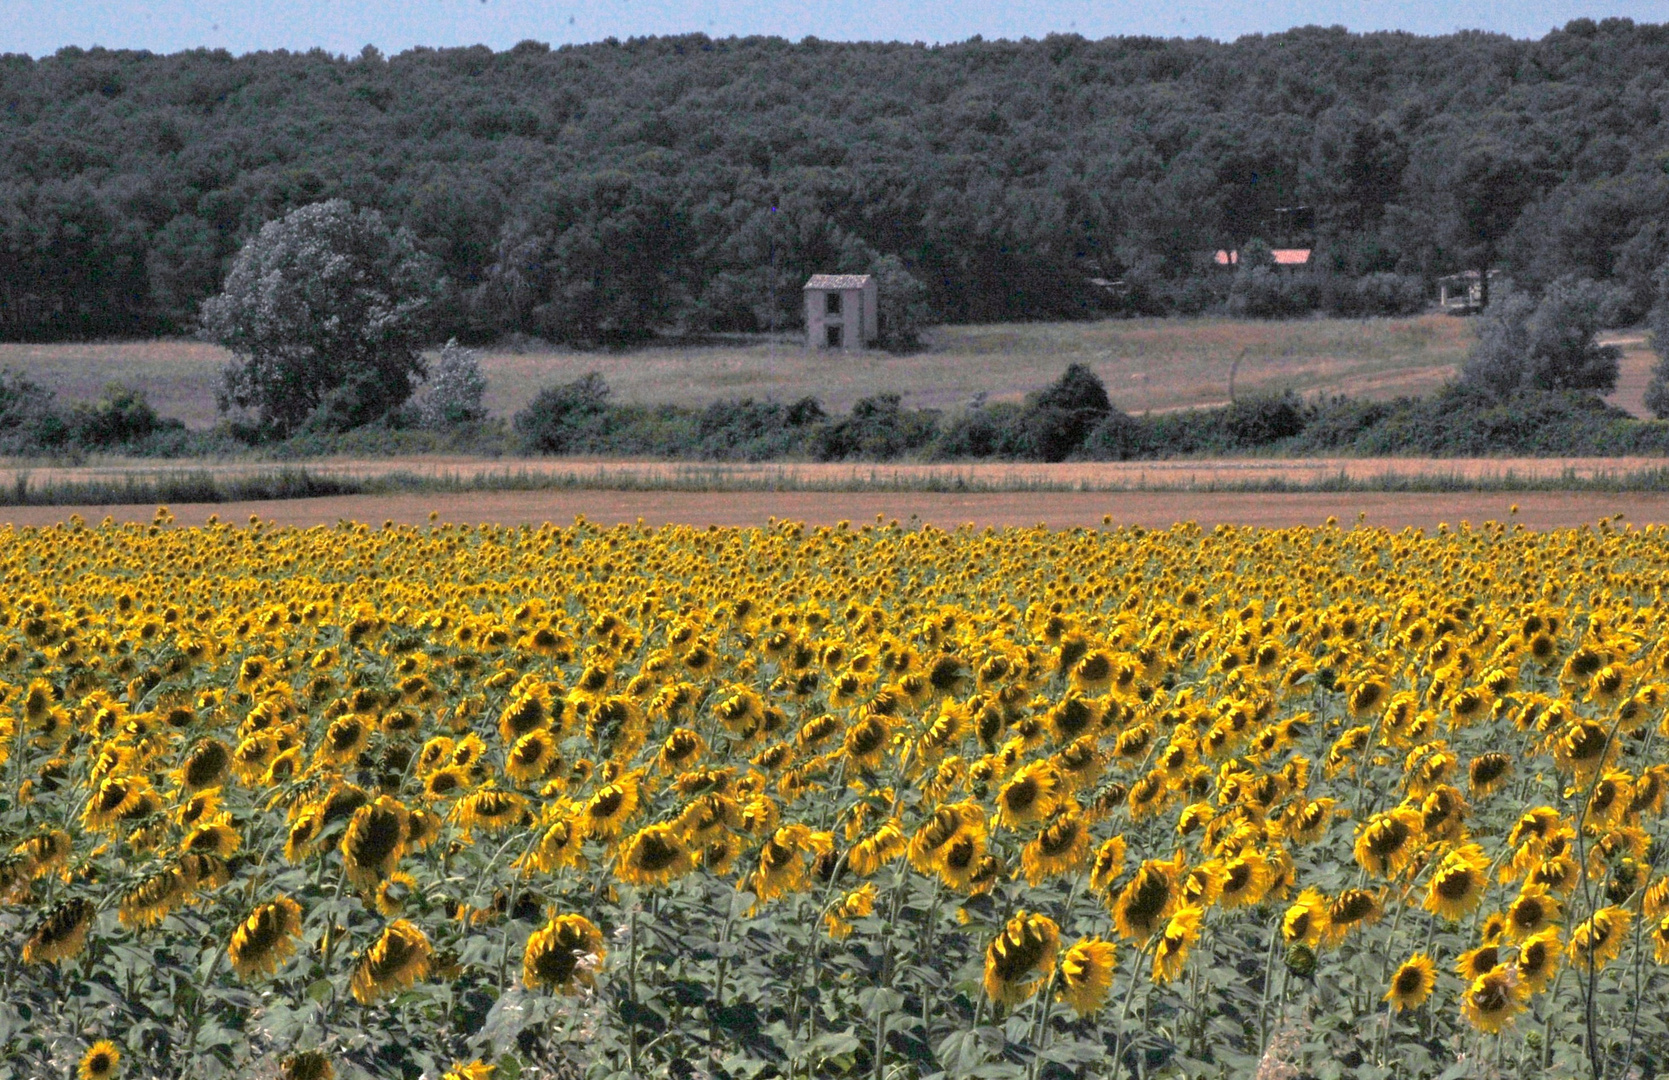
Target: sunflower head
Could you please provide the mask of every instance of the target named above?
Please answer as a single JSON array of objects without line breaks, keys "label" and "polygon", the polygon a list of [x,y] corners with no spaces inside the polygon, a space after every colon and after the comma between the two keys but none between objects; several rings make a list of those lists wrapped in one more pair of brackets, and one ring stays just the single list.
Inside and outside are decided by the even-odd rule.
[{"label": "sunflower head", "polygon": [[1390,985],[1383,998],[1395,1012],[1419,1007],[1430,995],[1435,987],[1436,978],[1435,965],[1431,958],[1424,953],[1416,953],[1398,967],[1391,977]]},{"label": "sunflower head", "polygon": [[987,947],[983,988],[993,1000],[1005,1006],[1016,1005],[1030,997],[1042,981],[1053,969],[1059,945],[1059,927],[1048,917],[1019,911],[1009,920],[1004,929]]},{"label": "sunflower head", "polygon": [[93,1044],[80,1059],[77,1070],[77,1080],[111,1080],[119,1074],[121,1054],[114,1042],[102,1040]]}]

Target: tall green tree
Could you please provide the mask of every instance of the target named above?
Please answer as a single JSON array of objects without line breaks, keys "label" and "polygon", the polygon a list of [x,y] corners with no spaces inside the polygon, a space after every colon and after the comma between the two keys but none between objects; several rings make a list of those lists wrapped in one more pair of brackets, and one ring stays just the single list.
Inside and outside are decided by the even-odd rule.
[{"label": "tall green tree", "polygon": [[375,420],[404,403],[424,370],[420,349],[426,330],[423,317],[439,285],[432,260],[419,252],[409,232],[391,229],[376,210],[356,210],[340,198],[300,208],[267,225],[239,252],[221,292],[203,305],[202,336],[231,349],[235,358],[224,373],[220,402],[223,410],[248,410],[263,432],[284,436],[308,424],[324,430],[343,430]]}]

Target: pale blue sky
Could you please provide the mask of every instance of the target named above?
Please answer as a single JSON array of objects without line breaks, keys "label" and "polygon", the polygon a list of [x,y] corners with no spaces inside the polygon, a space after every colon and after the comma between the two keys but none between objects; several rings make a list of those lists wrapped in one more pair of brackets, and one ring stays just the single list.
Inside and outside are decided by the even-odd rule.
[{"label": "pale blue sky", "polygon": [[911,3],[879,3],[862,0],[74,0],[0,0],[0,52],[47,54],[64,45],[142,48],[163,53],[197,46],[224,47],[236,53],[279,48],[355,53],[368,42],[391,54],[415,45],[450,46],[482,43],[499,50],[529,38],[556,44],[641,35],[702,31],[714,36],[773,34],[796,40],[809,35],[832,40],[956,41],[979,33],[988,38],[1040,37],[1051,32],[1076,32],[1092,39],[1121,34],[1229,38],[1309,24],[1343,25],[1355,30],[1402,29],[1428,35],[1475,28],[1535,38],[1575,17],[1627,16],[1641,22],[1669,22],[1669,0],[1500,0],[1470,3],[1455,0],[1066,0],[928,0]]}]

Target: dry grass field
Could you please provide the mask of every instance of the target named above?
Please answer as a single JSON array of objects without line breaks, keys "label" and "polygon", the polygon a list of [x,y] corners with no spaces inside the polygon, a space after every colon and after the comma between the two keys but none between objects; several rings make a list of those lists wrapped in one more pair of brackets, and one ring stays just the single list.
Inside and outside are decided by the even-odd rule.
[{"label": "dry grass field", "polygon": [[[1409,319],[1248,321],[1213,318],[952,326],[930,330],[926,350],[904,357],[880,353],[835,357],[807,350],[786,339],[735,345],[652,347],[624,353],[486,351],[489,410],[505,417],[520,409],[544,386],[600,371],[621,402],[698,404],[744,396],[790,399],[811,395],[837,413],[869,393],[898,392],[913,407],[955,408],[984,393],[992,400],[1014,400],[1054,380],[1070,362],[1085,362],[1098,372],[1116,403],[1128,411],[1167,410],[1227,401],[1231,366],[1238,360],[1235,391],[1290,390],[1381,398],[1430,390],[1449,377],[1472,343],[1471,322],[1434,314]],[[0,344],[0,365],[21,371],[71,402],[95,399],[107,383],[117,380],[145,391],[159,411],[198,428],[216,421],[214,391],[227,354],[217,347],[190,341],[37,344]]]},{"label": "dry grass field", "polygon": [[[698,489],[725,494],[760,492],[961,492],[1002,494],[1164,492],[1208,493],[1263,488],[1289,491],[1344,484],[1393,490],[1411,483],[1443,488],[1473,485],[1483,489],[1575,483],[1629,488],[1632,477],[1655,476],[1667,467],[1664,459],[1644,457],[1580,458],[1212,458],[1119,462],[1030,463],[1024,462],[929,463],[693,463],[542,458],[487,458],[427,456],[419,458],[318,459],[305,462],[306,473],[320,478],[374,481],[388,476],[442,490],[470,486],[483,489],[555,489],[640,491]],[[32,488],[124,483],[184,472],[224,480],[268,474],[278,467],[269,462],[137,459],[116,459],[80,466],[0,466],[0,490],[11,490],[21,477]]]}]

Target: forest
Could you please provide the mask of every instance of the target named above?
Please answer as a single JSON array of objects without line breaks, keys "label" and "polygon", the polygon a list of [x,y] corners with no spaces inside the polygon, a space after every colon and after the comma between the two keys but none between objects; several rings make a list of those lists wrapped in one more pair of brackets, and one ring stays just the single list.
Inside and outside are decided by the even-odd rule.
[{"label": "forest", "polygon": [[[1669,26],[1577,20],[1537,41],[1471,32],[1439,37],[1308,28],[1232,41],[1057,37],[944,45],[660,37],[561,47],[416,49],[394,56],[194,51],[170,55],[69,47],[47,58],[0,57],[0,338],[14,340],[189,333],[239,248],[266,223],[297,207],[340,196],[407,230],[434,270],[433,338],[478,341],[522,335],[578,345],[624,345],[653,334],[789,329],[799,321],[800,287],[809,272],[884,270],[940,321],[961,322],[1217,310],[1269,315],[1395,311],[1430,295],[1438,275],[1495,266],[1531,291],[1567,275],[1615,285],[1618,320],[1638,321],[1652,302],[1652,274],[1669,252]],[[1214,268],[1214,250],[1313,247],[1309,269]]]}]

